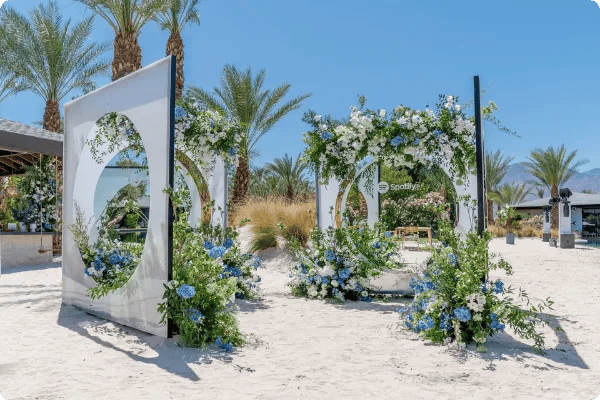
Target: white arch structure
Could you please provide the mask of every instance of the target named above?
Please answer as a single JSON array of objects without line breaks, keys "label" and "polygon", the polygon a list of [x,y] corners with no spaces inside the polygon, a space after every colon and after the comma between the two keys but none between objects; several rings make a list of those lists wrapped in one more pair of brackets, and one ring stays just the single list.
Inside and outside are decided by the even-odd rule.
[{"label": "white arch structure", "polygon": [[[477,193],[476,176],[471,172],[465,180],[453,180],[459,204],[456,227],[457,232],[462,234],[476,231]],[[319,229],[336,228],[335,210],[337,198],[341,187],[340,181],[332,177],[327,185],[320,185],[317,172],[316,177],[316,191],[317,225]],[[379,195],[379,172],[379,165],[376,165],[376,170],[372,182],[372,190],[368,190],[366,177],[363,172],[375,162],[371,162],[360,169],[355,176],[360,178],[356,186],[365,198],[368,210],[367,223],[372,227],[374,223],[378,221],[380,212]],[[342,198],[341,213],[345,210],[346,201],[350,188],[357,178],[354,178],[347,186]],[[448,164],[435,164],[443,169],[446,174],[452,177]],[[333,206],[334,213],[329,213]]]}]

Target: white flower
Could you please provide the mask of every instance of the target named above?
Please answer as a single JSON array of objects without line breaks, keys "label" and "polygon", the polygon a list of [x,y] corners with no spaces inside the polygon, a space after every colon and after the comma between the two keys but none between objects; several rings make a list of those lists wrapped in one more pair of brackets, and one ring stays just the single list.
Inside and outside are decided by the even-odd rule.
[{"label": "white flower", "polygon": [[334,287],[338,287],[339,285],[338,281],[337,280],[333,280],[332,279],[331,284]]},{"label": "white flower", "polygon": [[380,110],[379,115],[381,118],[385,118],[386,114],[386,110],[385,109],[381,109],[383,110]]},{"label": "white flower", "polygon": [[363,297],[367,297],[368,296],[368,292],[365,290],[364,289],[361,293],[362,298]]},{"label": "white flower", "polygon": [[316,115],[314,118],[315,121],[318,122],[321,120],[322,116],[320,115]]}]

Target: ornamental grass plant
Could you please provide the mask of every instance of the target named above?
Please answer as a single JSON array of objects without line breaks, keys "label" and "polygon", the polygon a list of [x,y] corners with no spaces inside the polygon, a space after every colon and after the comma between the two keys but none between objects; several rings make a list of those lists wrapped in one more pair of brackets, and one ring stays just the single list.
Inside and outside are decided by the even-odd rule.
[{"label": "ornamental grass plant", "polygon": [[488,277],[491,270],[502,269],[508,275],[512,275],[512,268],[502,257],[496,262],[492,262],[493,255],[488,254],[488,244],[492,237],[491,232],[484,232],[482,237],[470,232],[463,241],[447,222],[442,222],[438,235],[444,246],[434,248],[431,257],[427,260],[426,267],[418,279],[414,279],[410,284],[416,294],[410,306],[398,310],[404,320],[405,327],[434,342],[446,344],[453,342],[461,346],[475,342],[478,351],[485,352],[486,339],[504,330],[507,325],[519,336],[534,341],[533,348],[539,353],[544,353],[544,336],[535,329],[542,324],[550,325],[543,311],[547,308],[551,310],[553,302],[547,299],[536,306],[531,305],[526,292],[519,288],[517,300],[521,304],[526,301],[528,308],[523,308],[510,296],[516,292],[510,287],[506,288],[501,280],[490,281]]},{"label": "ornamental grass plant", "polygon": [[307,246],[311,230],[316,226],[315,216],[316,212],[314,200],[292,202],[282,197],[271,197],[266,198],[252,198],[240,206],[233,220],[238,225],[249,218],[253,237],[251,246],[254,251],[277,246],[277,240],[279,236],[289,242],[294,239],[298,240],[303,246]]}]

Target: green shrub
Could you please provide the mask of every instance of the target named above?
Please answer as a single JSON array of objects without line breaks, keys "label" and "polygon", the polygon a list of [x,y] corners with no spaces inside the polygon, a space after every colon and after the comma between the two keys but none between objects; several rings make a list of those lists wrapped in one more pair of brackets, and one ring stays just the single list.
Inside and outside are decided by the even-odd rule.
[{"label": "green shrub", "polygon": [[260,250],[264,250],[273,247],[277,247],[277,227],[273,226],[256,226],[252,228],[254,235],[251,241],[250,251],[253,252]]}]

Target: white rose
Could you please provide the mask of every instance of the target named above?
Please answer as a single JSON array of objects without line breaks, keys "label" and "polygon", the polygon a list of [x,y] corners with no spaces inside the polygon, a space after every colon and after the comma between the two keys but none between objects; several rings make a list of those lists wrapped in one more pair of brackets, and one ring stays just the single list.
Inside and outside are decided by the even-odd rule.
[{"label": "white rose", "polygon": [[333,280],[332,279],[331,284],[334,287],[338,287],[339,285],[338,281],[337,280]]},{"label": "white rose", "polygon": [[362,297],[366,297],[368,296],[368,292],[366,291],[362,291],[361,294]]}]

